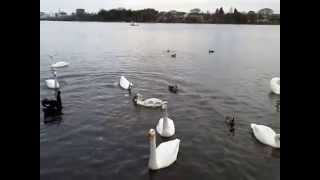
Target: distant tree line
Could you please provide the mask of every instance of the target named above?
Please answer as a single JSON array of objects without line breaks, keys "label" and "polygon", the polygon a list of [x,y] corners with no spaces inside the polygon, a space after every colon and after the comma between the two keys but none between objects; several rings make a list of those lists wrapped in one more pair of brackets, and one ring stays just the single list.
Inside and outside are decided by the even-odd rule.
[{"label": "distant tree line", "polygon": [[199,8],[192,9],[189,13],[181,12],[173,10],[168,12],[160,12],[154,9],[149,8],[140,10],[133,10],[121,8],[108,10],[102,9],[97,13],[88,13],[78,14],[74,13],[71,15],[58,15],[51,17],[41,18],[41,20],[74,21],[92,21],[115,22],[152,22],[175,23],[203,23],[226,24],[280,24],[280,14],[273,14],[273,11],[271,9],[267,8],[262,9],[258,12],[251,11],[247,12],[239,12],[236,8],[226,14],[222,7],[216,9],[215,13],[206,12],[202,12]]}]

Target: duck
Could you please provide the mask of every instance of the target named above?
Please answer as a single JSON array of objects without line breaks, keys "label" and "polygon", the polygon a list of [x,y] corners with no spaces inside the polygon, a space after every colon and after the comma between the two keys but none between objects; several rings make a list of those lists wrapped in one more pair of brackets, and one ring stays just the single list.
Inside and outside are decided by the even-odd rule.
[{"label": "duck", "polygon": [[275,94],[280,95],[280,79],[279,77],[275,77],[271,79],[270,84],[271,91]]},{"label": "duck", "polygon": [[236,120],[235,115],[235,114],[234,112],[232,117],[228,116],[226,116],[225,121],[226,119],[226,123],[229,129],[229,131],[233,137],[235,133],[235,126],[234,128],[235,124],[235,118]]},{"label": "duck", "polygon": [[169,53],[170,51],[168,48],[166,52]]},{"label": "duck", "polygon": [[209,54],[212,53],[214,53],[214,50],[210,49],[209,50]]},{"label": "duck", "polygon": [[147,107],[152,107],[157,108],[155,107],[160,107],[165,103],[167,102],[157,98],[153,98],[143,99],[143,96],[141,94],[137,93],[134,97],[133,100],[136,105],[139,105]]},{"label": "duck", "polygon": [[134,84],[130,82],[123,76],[121,76],[120,79],[120,83],[119,84],[121,88],[122,86],[122,88],[130,91],[132,89],[133,85]]},{"label": "duck", "polygon": [[68,66],[70,64],[67,62],[62,61],[58,62],[51,64],[51,68],[60,68]]},{"label": "duck", "polygon": [[172,58],[176,58],[176,53],[172,54],[171,55]]},{"label": "duck", "polygon": [[174,135],[175,133],[175,128],[174,123],[172,119],[168,118],[167,107],[167,103],[164,103],[162,106],[163,113],[163,117],[159,120],[157,125],[156,128],[157,131],[160,136],[165,137],[170,137]]},{"label": "duck", "polygon": [[263,125],[258,125],[253,123],[250,125],[255,137],[262,143],[266,145],[268,145],[274,148],[280,148],[280,134],[276,134],[274,130],[267,126]]},{"label": "duck", "polygon": [[234,127],[235,123],[235,114],[234,112],[232,117],[228,116],[226,116],[226,117],[225,120],[226,118],[226,122],[230,127]]},{"label": "duck", "polygon": [[151,170],[157,170],[168,167],[169,166],[173,164],[176,160],[178,155],[180,142],[180,139],[176,138],[176,139],[161,143],[156,148],[156,134],[154,129],[150,129],[148,133],[148,136],[150,144],[150,153],[149,157],[148,168]]},{"label": "duck", "polygon": [[178,86],[176,85],[168,85],[168,90],[173,93],[177,93],[178,91]]}]

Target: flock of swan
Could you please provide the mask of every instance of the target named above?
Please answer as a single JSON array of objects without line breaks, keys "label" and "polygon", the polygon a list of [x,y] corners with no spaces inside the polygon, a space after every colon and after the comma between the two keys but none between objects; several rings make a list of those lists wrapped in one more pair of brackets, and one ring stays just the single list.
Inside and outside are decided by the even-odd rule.
[{"label": "flock of swan", "polygon": [[[164,168],[169,166],[175,162],[177,158],[179,150],[180,139],[169,140],[160,144],[156,147],[156,132],[163,137],[172,137],[175,133],[175,128],[174,121],[168,117],[167,108],[168,102],[157,98],[150,98],[144,99],[141,94],[137,93],[134,97],[133,100],[136,105],[153,108],[161,108],[163,112],[163,117],[159,119],[159,120],[156,126],[156,131],[153,129],[148,130],[148,135],[150,146],[150,152],[148,166],[150,170],[156,170]],[[280,148],[280,134],[277,134],[274,130],[267,126],[263,125],[259,125],[252,123],[250,126],[256,139],[262,143],[270,146],[274,148]],[[70,64],[62,61],[50,65],[53,71],[54,79],[49,79],[45,81],[48,88],[55,89],[60,88],[58,81],[56,72],[54,69],[68,66]],[[276,77],[271,79],[270,84],[270,88],[273,93],[280,95],[280,78]],[[131,93],[131,89],[133,88],[134,84],[128,80],[122,75],[119,82],[120,87],[127,90]],[[173,88],[177,91],[177,86],[169,86],[169,90]]]},{"label": "flock of swan", "polygon": [[[161,117],[156,126],[156,131],[154,129],[150,129],[148,133],[150,144],[149,169],[154,170],[164,168],[170,165],[176,161],[179,149],[180,139],[177,138],[160,144],[157,148],[156,146],[156,132],[162,137],[172,137],[175,133],[175,128],[174,121],[168,117],[167,108],[167,102],[157,98],[152,98],[144,99],[141,94],[137,93],[134,97],[134,102],[138,105],[149,107],[161,107],[164,113],[162,119]],[[263,125],[259,125],[252,123],[250,126],[256,139],[262,143],[270,146],[276,148],[280,148],[280,134],[277,134],[274,130],[267,126]],[[273,78],[270,82],[270,88],[273,93],[280,95],[280,78]],[[128,80],[122,75],[120,78],[120,86],[124,89],[131,91],[133,83]]]}]

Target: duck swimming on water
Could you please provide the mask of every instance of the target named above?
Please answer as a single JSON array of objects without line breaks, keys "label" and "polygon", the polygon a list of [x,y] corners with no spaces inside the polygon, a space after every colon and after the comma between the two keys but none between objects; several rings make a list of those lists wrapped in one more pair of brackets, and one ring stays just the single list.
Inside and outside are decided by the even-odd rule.
[{"label": "duck swimming on water", "polygon": [[171,55],[172,58],[176,58],[176,53],[175,53]]},{"label": "duck swimming on water", "polygon": [[169,91],[173,93],[177,93],[178,91],[178,86],[176,85],[169,85],[168,88]]},{"label": "duck swimming on water", "polygon": [[214,53],[214,50],[210,49],[209,50],[209,54]]},{"label": "duck swimming on water", "polygon": [[229,129],[229,131],[233,136],[235,131],[234,125],[235,127],[235,121],[236,117],[235,119],[235,114],[234,112],[232,117],[228,116],[226,116],[225,121],[226,119],[226,123]]},{"label": "duck swimming on water", "polygon": [[233,127],[235,124],[235,114],[234,112],[232,117],[228,116],[226,116],[226,117],[225,120],[226,118],[226,122],[229,126]]}]

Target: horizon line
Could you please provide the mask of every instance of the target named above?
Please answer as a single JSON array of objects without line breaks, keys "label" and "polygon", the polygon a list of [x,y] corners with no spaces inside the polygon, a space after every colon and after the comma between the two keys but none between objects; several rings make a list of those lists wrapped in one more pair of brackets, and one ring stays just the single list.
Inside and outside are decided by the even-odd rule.
[{"label": "horizon line", "polygon": [[[106,10],[108,11],[114,9],[121,9],[137,11],[138,10],[149,9],[153,9],[159,12],[163,12],[176,11],[188,13],[191,12],[189,11],[196,8],[192,8],[188,11],[174,9],[168,10],[159,10],[155,8],[126,8],[122,7],[110,8],[109,9],[105,8],[101,8],[97,10],[91,11],[87,11],[87,9],[81,7],[68,11],[62,9],[64,8],[59,8],[58,10],[52,11],[46,11],[40,10],[40,12],[51,13],[64,12],[72,14],[73,13],[77,10],[75,9],[85,9],[86,13],[97,13],[101,10]],[[221,6],[220,6],[216,8],[209,8],[213,10],[211,12],[209,9],[203,10],[201,8],[197,8],[201,10],[201,12],[206,12],[208,11],[213,14],[216,9],[220,9],[222,7],[225,12],[230,12],[228,11],[232,8],[233,10],[236,9],[240,12],[247,12],[252,11],[256,12],[260,10],[263,9],[268,8],[273,10],[274,12],[274,14],[280,14],[280,10],[278,11],[277,11],[273,9],[268,7],[260,8],[259,9],[259,10],[239,10],[238,8],[230,6],[232,7],[225,9],[225,7]]]}]

